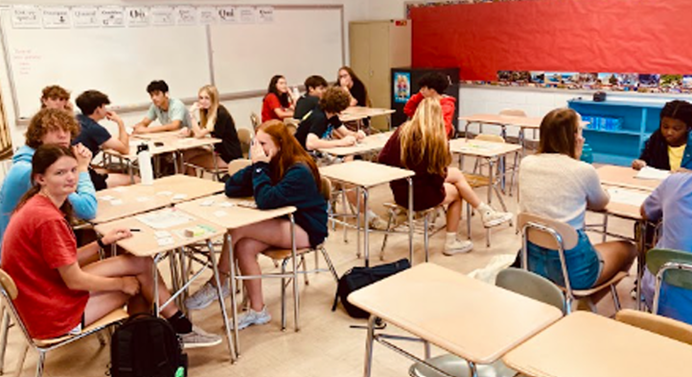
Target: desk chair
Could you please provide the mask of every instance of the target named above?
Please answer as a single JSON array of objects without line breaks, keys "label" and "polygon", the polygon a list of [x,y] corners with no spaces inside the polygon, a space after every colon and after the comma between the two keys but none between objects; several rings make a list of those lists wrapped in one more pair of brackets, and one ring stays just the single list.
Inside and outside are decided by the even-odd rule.
[{"label": "desk chair", "polygon": [[[307,286],[309,283],[307,274],[328,271],[319,268],[318,261],[318,253],[321,253],[327,265],[329,271],[332,275],[336,283],[338,283],[338,275],[323,243],[313,248],[289,249],[270,248],[262,252],[262,254],[272,259],[276,265],[280,261],[281,272],[277,274],[265,274],[254,276],[238,276],[237,279],[242,280],[269,278],[281,278],[281,320],[282,330],[286,330],[286,288],[291,282],[297,281],[299,273],[303,275]],[[294,303],[294,321],[295,331],[299,331],[299,293],[294,285],[293,295]],[[331,196],[331,182],[327,178],[321,177],[321,195],[328,201]],[[307,263],[305,260],[305,255],[311,252],[315,252],[315,269],[311,270],[307,270]],[[294,264],[293,271],[286,272],[286,265],[293,260]],[[297,270],[302,267],[303,271]],[[301,262],[295,262],[299,259]]]},{"label": "desk chair", "polygon": [[[522,117],[526,117],[528,116],[524,110],[518,109],[504,109],[499,112],[499,115],[507,116]],[[532,135],[532,139],[535,140],[536,138],[536,129],[533,129]]]},{"label": "desk chair", "polygon": [[253,127],[253,131],[257,129],[261,123],[260,118],[255,112],[251,112],[250,116],[250,120]]},{"label": "desk chair", "polygon": [[661,293],[661,286],[663,281],[670,285],[685,289],[692,290],[692,253],[669,249],[651,249],[646,256],[646,265],[650,272],[655,275],[656,279],[653,303],[652,313],[657,315]]},{"label": "desk chair", "polygon": [[[414,212],[413,218],[414,224],[408,223],[408,208],[392,203],[384,203],[385,208],[387,208],[388,217],[387,222],[387,228],[384,235],[380,252],[380,260],[384,260],[384,252],[389,234],[395,231],[399,227],[405,225],[407,228],[413,226],[415,231],[422,231],[424,239],[425,262],[429,262],[429,236],[432,231],[433,234],[443,228],[435,228],[435,222],[440,210],[444,211],[444,207],[440,205],[421,211]],[[423,220],[422,228],[418,223],[421,219]]]},{"label": "desk chair", "polygon": [[240,140],[241,149],[242,153],[245,158],[249,158],[249,150],[252,138],[252,131],[246,128],[239,128],[237,131],[239,142]]},{"label": "desk chair", "polygon": [[[565,314],[565,300],[561,291],[554,283],[543,277],[528,271],[514,268],[508,268],[499,272],[496,281],[497,286],[514,292],[558,308]],[[472,373],[466,360],[450,353],[425,360],[432,365],[447,374],[441,373],[421,363],[413,364],[409,370],[409,376],[414,377],[471,377]],[[517,372],[507,367],[502,361],[499,360],[492,364],[484,365],[477,365],[478,376],[489,377],[508,377],[515,376]]]},{"label": "desk chair", "polygon": [[[124,320],[128,318],[128,313],[122,309],[117,309],[104,317],[83,329],[82,332],[76,335],[68,335],[57,338],[49,339],[33,339],[30,335],[16,309],[13,302],[20,293],[14,281],[4,270],[0,270],[0,285],[3,304],[6,309],[11,312],[14,321],[22,331],[27,343],[20,353],[17,366],[17,375],[20,375],[29,346],[34,349],[39,353],[36,371],[36,376],[39,377],[43,375],[44,363],[47,352],[58,348],[96,333],[102,330],[121,323]],[[4,315],[3,322],[7,319]]]},{"label": "desk chair", "polygon": [[651,313],[629,309],[624,309],[616,313],[615,319],[621,322],[682,342],[687,344],[692,345],[692,326],[683,322]]},{"label": "desk chair", "polygon": [[526,213],[520,213],[517,218],[517,227],[522,233],[522,244],[521,255],[523,268],[528,270],[528,253],[527,246],[529,241],[539,246],[549,249],[556,250],[559,256],[562,273],[565,284],[562,288],[565,293],[567,302],[567,313],[571,312],[572,302],[576,299],[586,299],[592,311],[596,313],[596,308],[590,297],[601,290],[610,288],[616,311],[620,311],[620,304],[616,288],[617,284],[629,274],[622,271],[615,274],[612,278],[600,285],[589,289],[576,290],[571,287],[565,256],[565,250],[570,250],[577,246],[578,236],[576,229],[566,223]]}]

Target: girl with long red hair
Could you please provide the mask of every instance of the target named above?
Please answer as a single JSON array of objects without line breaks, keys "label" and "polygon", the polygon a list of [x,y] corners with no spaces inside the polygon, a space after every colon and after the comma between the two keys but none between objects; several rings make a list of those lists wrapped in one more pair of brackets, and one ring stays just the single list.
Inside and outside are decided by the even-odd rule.
[{"label": "girl with long red hair", "polygon": [[[234,174],[226,183],[225,192],[228,197],[242,197],[253,196],[259,209],[270,209],[293,205],[298,210],[294,213],[295,223],[295,240],[297,248],[315,247],[324,241],[327,235],[327,203],[320,193],[321,181],[318,169],[312,158],[301,146],[281,121],[273,120],[259,126],[251,149],[252,165]],[[270,247],[291,248],[291,222],[285,218],[278,218],[232,230],[231,235],[234,251],[242,275],[261,275],[261,270],[257,260],[257,255]],[[250,309],[239,316],[237,329],[243,329],[251,325],[267,324],[271,319],[264,304],[260,279],[244,281],[250,301]],[[188,309],[202,309],[218,298],[212,279],[185,302]],[[219,273],[230,275],[228,268],[229,254],[225,247],[219,262]],[[227,283],[228,279],[223,279],[226,285],[222,289],[225,297],[231,293]]]}]

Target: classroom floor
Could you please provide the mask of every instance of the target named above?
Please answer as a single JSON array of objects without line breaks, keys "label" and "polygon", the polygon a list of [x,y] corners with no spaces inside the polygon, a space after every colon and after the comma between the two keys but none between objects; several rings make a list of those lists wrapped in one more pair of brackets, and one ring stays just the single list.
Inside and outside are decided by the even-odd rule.
[{"label": "classroom floor", "polygon": [[[278,280],[270,279],[263,282],[266,303],[274,320],[267,325],[249,328],[240,332],[241,358],[236,364],[231,365],[226,343],[213,348],[189,350],[189,376],[219,377],[232,375],[238,377],[315,377],[330,376],[351,377],[362,376],[364,355],[365,330],[353,329],[350,325],[364,325],[366,321],[350,319],[340,307],[335,313],[331,311],[336,285],[329,273],[310,275],[310,284],[306,286],[301,283],[301,330],[295,333],[292,327],[292,306],[289,299],[288,330],[282,333],[280,326],[280,286]],[[492,229],[492,247],[485,247],[485,232],[478,215],[472,218],[472,237],[475,249],[469,254],[447,257],[442,254],[444,231],[436,233],[430,240],[431,262],[464,273],[483,267],[496,255],[515,254],[520,247],[520,237],[511,226],[505,225]],[[101,347],[95,336],[48,353],[44,376],[103,376],[110,361],[109,347]],[[349,243],[344,243],[341,228],[337,226],[337,231],[331,235],[325,244],[340,276],[355,265],[362,265],[363,261],[356,258],[356,233],[349,231]],[[383,377],[406,376],[411,362],[396,353],[376,344],[374,353],[373,376]],[[223,324],[217,304],[192,313],[193,322],[208,331],[221,334]],[[24,340],[17,327],[11,329],[4,371],[6,375],[16,372],[16,362]],[[408,257],[408,238],[404,233],[390,237],[386,250],[385,263]],[[634,308],[634,301],[630,296],[634,278],[628,277],[618,287],[623,308]],[[632,236],[632,222],[609,219],[609,231]],[[392,200],[388,186],[381,186],[371,191],[372,203],[381,203]],[[378,263],[382,234],[372,234],[370,239],[372,252],[371,261]],[[23,375],[35,374],[36,354],[30,351],[24,364]],[[608,295],[598,306],[599,314],[614,315],[613,302]],[[422,234],[414,238],[417,263],[423,260],[423,245]],[[402,347],[422,356],[423,348],[420,343],[402,343]],[[504,196],[509,210],[516,213],[517,204],[516,197]],[[273,269],[273,263],[268,258],[262,258],[263,271]],[[589,212],[586,222],[597,222],[600,216]],[[460,226],[460,237],[466,237],[465,219]],[[486,199],[486,189],[482,188],[476,191],[481,198]],[[379,213],[384,213],[384,209],[376,204],[373,209]],[[433,348],[433,355],[442,354],[441,350]],[[600,236],[593,235],[592,241],[599,242]],[[168,266],[162,266],[161,271],[166,273]],[[312,256],[308,259],[313,266],[314,260]],[[199,280],[193,291],[203,282]],[[394,327],[388,329],[398,333]]]}]

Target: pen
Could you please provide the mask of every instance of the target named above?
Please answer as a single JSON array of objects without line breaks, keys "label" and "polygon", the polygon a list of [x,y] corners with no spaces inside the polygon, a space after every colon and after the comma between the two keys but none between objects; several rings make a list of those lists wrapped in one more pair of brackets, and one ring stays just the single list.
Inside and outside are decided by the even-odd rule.
[{"label": "pen", "polygon": [[132,228],[134,229],[128,229],[132,232],[139,232],[142,230],[140,229]]}]

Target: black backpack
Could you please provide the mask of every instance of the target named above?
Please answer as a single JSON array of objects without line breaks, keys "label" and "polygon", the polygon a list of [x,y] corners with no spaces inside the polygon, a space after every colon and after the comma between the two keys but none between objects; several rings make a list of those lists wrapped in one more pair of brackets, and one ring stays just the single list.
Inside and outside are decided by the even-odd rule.
[{"label": "black backpack", "polygon": [[339,280],[332,311],[336,310],[339,299],[347,313],[353,318],[368,318],[370,314],[348,302],[347,298],[350,293],[411,267],[409,260],[405,258],[398,261],[374,267],[354,267],[343,275]]},{"label": "black backpack", "polygon": [[180,339],[166,319],[159,318],[147,313],[140,313],[132,316],[116,329],[111,339],[111,359],[110,376],[115,377],[187,377],[187,355],[183,353]]}]

